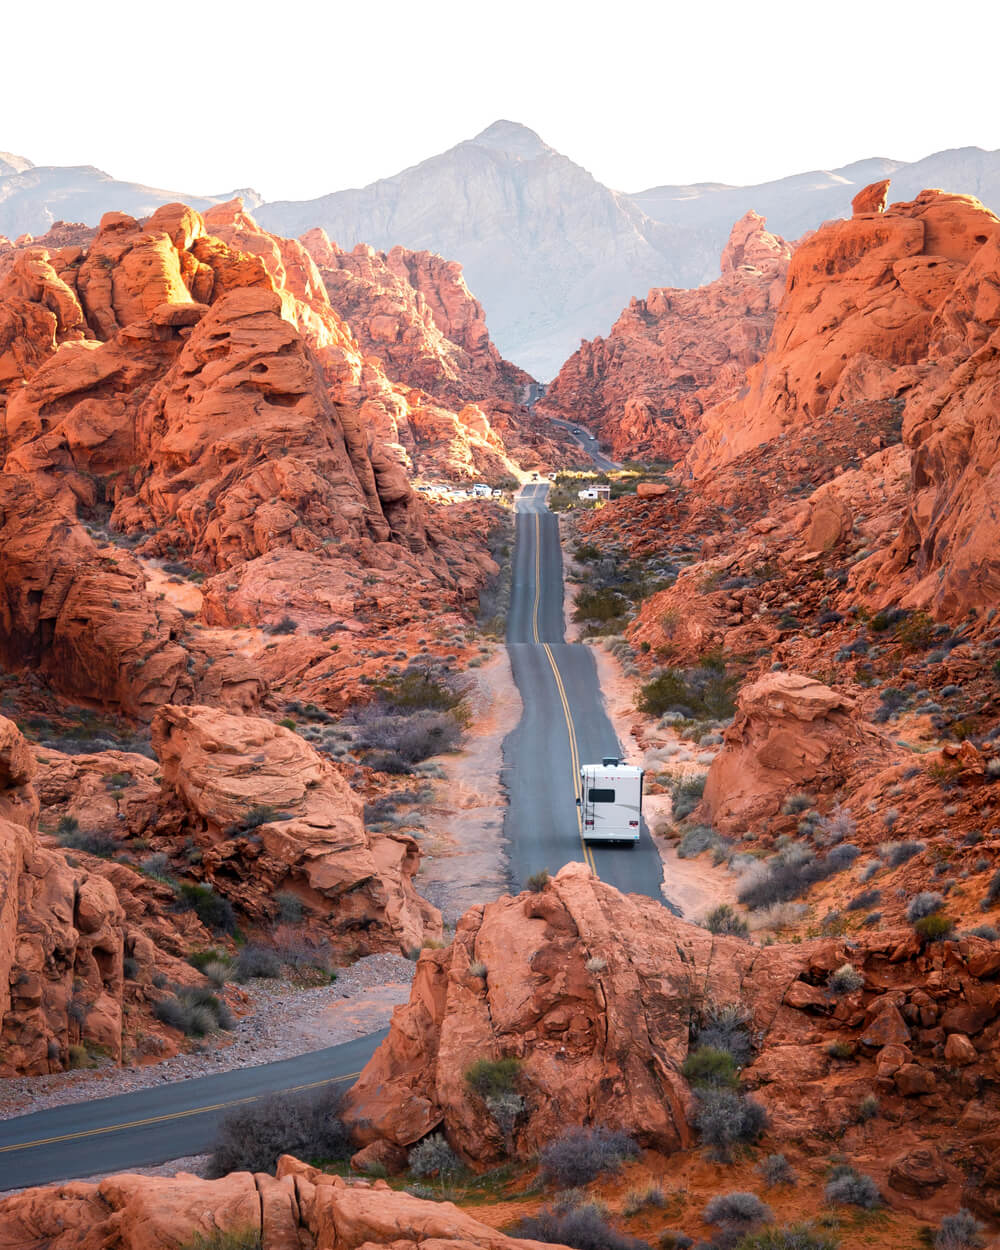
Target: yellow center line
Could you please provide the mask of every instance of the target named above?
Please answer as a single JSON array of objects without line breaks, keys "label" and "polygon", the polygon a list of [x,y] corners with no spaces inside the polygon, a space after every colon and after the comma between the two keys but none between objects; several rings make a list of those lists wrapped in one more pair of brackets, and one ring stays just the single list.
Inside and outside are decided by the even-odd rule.
[{"label": "yellow center line", "polygon": [[[540,513],[534,513],[535,524],[535,578],[533,612],[532,617],[534,642],[542,646],[551,667],[562,707],[567,728],[572,776],[572,786],[575,800],[580,798],[580,761],[575,726],[563,680],[557,662],[549,644],[541,642],[538,626],[539,608],[541,596],[541,571],[540,554],[541,546]],[[585,863],[597,874],[593,851],[584,838],[581,807],[577,805],[578,830]]]},{"label": "yellow center line", "polygon": [[[105,1126],[0,1147],[0,1153],[8,1153],[73,1140],[97,1136],[128,1129],[166,1122],[251,1103],[268,1095],[262,1094],[142,1119]],[[323,1085],[356,1079],[361,1072],[354,1072],[343,1076],[334,1077],[290,1087],[279,1092],[286,1094],[316,1088]]]}]

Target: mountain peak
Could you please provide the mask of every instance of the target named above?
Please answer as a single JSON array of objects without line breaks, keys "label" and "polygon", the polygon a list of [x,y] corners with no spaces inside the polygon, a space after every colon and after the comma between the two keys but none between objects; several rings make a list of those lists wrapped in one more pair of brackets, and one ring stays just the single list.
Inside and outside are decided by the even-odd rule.
[{"label": "mountain peak", "polygon": [[471,142],[480,146],[503,152],[508,155],[526,159],[537,157],[554,151],[543,142],[537,133],[522,124],[508,120],[500,119],[493,123],[474,138]]},{"label": "mountain peak", "polygon": [[8,152],[0,151],[0,176],[24,172],[34,167],[32,162],[26,158]]}]

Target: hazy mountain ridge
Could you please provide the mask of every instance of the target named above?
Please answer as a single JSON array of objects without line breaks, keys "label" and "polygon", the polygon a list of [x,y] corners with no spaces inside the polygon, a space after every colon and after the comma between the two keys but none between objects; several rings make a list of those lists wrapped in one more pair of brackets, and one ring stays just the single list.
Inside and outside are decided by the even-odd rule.
[{"label": "hazy mountain ridge", "polygon": [[[471,291],[485,306],[490,333],[503,355],[538,377],[550,379],[583,339],[606,333],[632,297],[643,298],[651,288],[699,286],[718,276],[717,260],[734,222],[751,209],[765,216],[770,229],[792,240],[832,218],[849,215],[852,195],[873,180],[891,176],[894,201],[910,200],[928,186],[979,196],[989,207],[1000,207],[1000,153],[970,147],[941,151],[912,164],[875,156],[834,169],[810,171],[744,188],[715,183],[664,185],[629,194],[610,189],[527,127],[500,120],[475,137],[366,187],[341,190],[312,200],[263,202],[255,192],[238,192],[268,229],[293,237],[319,226],[346,251],[363,242],[386,252],[397,246],[434,252],[462,264]],[[141,217],[178,198],[202,210],[233,195],[199,197],[118,181],[94,167],[35,167],[24,158],[0,153],[0,235],[41,234],[58,218],[95,224],[111,208]]]}]

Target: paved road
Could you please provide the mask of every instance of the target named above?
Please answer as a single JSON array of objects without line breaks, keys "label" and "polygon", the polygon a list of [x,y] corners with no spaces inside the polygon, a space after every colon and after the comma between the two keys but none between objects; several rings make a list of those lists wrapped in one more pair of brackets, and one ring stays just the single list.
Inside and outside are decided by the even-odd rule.
[{"label": "paved road", "polygon": [[218,1123],[232,1107],[271,1093],[352,1081],[385,1036],[386,1030],[347,1043],[274,1063],[154,1087],[130,1094],[74,1104],[0,1121],[0,1191],[72,1177],[110,1173],[203,1152],[210,1146]]},{"label": "paved road", "polygon": [[566,862],[586,860],[602,879],[624,891],[642,893],[661,900],[662,863],[645,827],[637,846],[584,844],[576,800],[579,765],[621,753],[618,739],[604,709],[593,654],[588,646],[564,642],[562,562],[557,519],[546,507],[547,484],[526,485],[517,502],[515,558],[507,640],[514,675],[525,707],[520,724],[504,742],[504,779],[509,801],[504,830],[510,847],[511,874],[517,887],[531,874],[545,868],[554,873]]},{"label": "paved road", "polygon": [[[621,467],[619,463],[609,458],[601,452],[597,441],[590,438],[585,428],[557,418],[550,418],[552,423],[564,429],[590,456],[597,468],[603,471],[615,470]],[[575,433],[578,428],[583,430],[582,434]]]}]

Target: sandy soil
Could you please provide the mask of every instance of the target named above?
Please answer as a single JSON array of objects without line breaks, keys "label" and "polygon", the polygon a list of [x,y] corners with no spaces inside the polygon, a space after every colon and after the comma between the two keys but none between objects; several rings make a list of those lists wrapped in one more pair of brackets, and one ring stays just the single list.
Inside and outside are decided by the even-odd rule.
[{"label": "sandy soil", "polygon": [[506,801],[501,781],[503,739],[519,724],[522,706],[505,647],[499,646],[482,668],[468,670],[471,688],[467,699],[472,715],[461,752],[437,758],[446,778],[435,783],[435,803],[427,809],[428,829],[421,843],[424,856],[416,887],[441,910],[446,924],[453,925],[469,907],[497,898],[508,889],[507,860],[503,836]]}]

